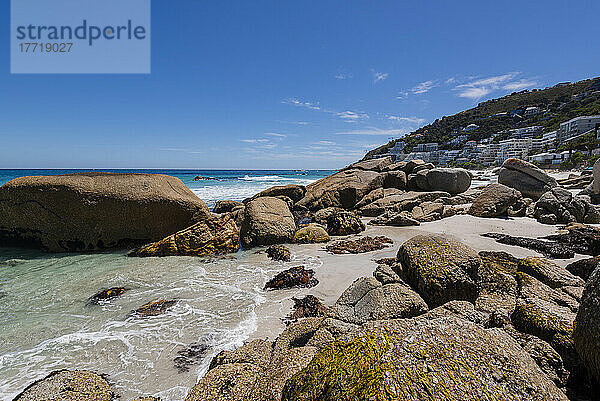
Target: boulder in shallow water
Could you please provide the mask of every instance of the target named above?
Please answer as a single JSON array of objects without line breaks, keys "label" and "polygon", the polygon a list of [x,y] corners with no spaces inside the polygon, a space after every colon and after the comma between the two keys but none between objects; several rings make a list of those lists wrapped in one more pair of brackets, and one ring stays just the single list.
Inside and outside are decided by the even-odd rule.
[{"label": "boulder in shallow water", "polygon": [[318,284],[318,280],[314,276],[314,270],[306,268],[302,266],[296,266],[279,273],[273,278],[266,283],[264,289],[278,289],[301,288],[308,288],[316,286]]},{"label": "boulder in shallow water", "polygon": [[285,246],[281,244],[276,244],[268,247],[266,251],[268,257],[276,261],[282,261],[286,262],[291,260],[291,254],[289,249]]},{"label": "boulder in shallow water", "polygon": [[176,300],[166,300],[163,299],[159,300],[152,301],[143,305],[134,311],[133,312],[134,316],[144,317],[155,316],[165,313],[169,309],[174,306],[177,302]]},{"label": "boulder in shallow water", "polygon": [[68,370],[62,370],[58,371],[54,371],[44,378],[35,382],[27,387],[23,392],[12,401],[112,401],[115,395],[106,379],[97,374],[88,371]]},{"label": "boulder in shallow water", "polygon": [[65,175],[16,178],[0,187],[0,243],[33,246],[52,252],[72,252],[93,251],[126,246],[136,243],[145,243],[158,240],[192,225],[206,217],[209,211],[207,206],[177,178],[158,174],[77,173]]},{"label": "boulder in shallow water", "polygon": [[146,245],[129,253],[128,256],[144,257],[157,256],[161,257],[168,256],[195,256],[214,255],[237,252],[239,248],[239,230],[231,214],[229,213],[221,215],[212,214],[194,225],[167,237],[157,242]]},{"label": "boulder in shallow water", "polygon": [[312,295],[307,295],[303,298],[299,298],[291,297],[294,303],[293,310],[294,310],[292,314],[283,320],[287,324],[289,324],[300,319],[310,317],[318,317],[325,316],[329,312],[329,308],[324,305],[320,299]]},{"label": "boulder in shallow water", "polygon": [[430,307],[438,306],[452,300],[465,300],[474,302],[478,291],[476,283],[480,260],[479,256],[472,248],[453,238],[445,235],[430,234],[415,236],[404,243],[398,251],[397,258],[401,265],[402,270],[400,274],[425,300]]},{"label": "boulder in shallow water", "polygon": [[247,203],[244,212],[244,220],[241,227],[240,238],[242,245],[246,248],[263,245],[290,242],[293,238],[296,228],[295,220],[286,202],[277,198],[271,197],[260,197]]},{"label": "boulder in shallow water", "polygon": [[559,185],[556,180],[534,165],[523,160],[511,158],[505,161],[499,171],[498,179],[498,183],[508,186],[517,190],[524,196],[534,199],[538,199],[546,192]]},{"label": "boulder in shallow water", "polygon": [[105,302],[120,296],[124,293],[130,289],[123,287],[114,287],[106,289],[100,291],[88,299],[88,304],[95,305]]}]

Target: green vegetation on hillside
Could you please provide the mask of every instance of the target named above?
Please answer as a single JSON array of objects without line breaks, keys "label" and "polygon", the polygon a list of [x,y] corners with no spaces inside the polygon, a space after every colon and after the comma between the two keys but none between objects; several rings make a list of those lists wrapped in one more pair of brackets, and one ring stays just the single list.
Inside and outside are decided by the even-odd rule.
[{"label": "green vegetation on hillside", "polygon": [[[452,149],[446,143],[457,135],[456,131],[471,124],[477,124],[479,128],[471,132],[460,132],[460,135],[466,135],[468,140],[482,140],[501,131],[537,125],[544,127],[544,133],[557,129],[561,123],[577,116],[600,114],[600,93],[590,93],[600,91],[600,77],[574,83],[562,84],[541,90],[536,89],[518,92],[499,98],[480,103],[476,107],[451,116],[445,116],[426,126],[422,127],[400,139],[393,140],[386,144],[367,153],[363,160],[372,158],[376,155],[385,153],[399,141],[405,141],[407,153],[417,144],[434,142],[439,143],[441,149]],[[528,117],[523,117],[523,111],[529,106],[537,106],[547,112]],[[573,95],[582,94],[587,92],[588,96],[583,99],[573,99]],[[508,134],[496,137],[495,141],[506,139]],[[502,113],[509,113],[506,115],[496,115]]]}]

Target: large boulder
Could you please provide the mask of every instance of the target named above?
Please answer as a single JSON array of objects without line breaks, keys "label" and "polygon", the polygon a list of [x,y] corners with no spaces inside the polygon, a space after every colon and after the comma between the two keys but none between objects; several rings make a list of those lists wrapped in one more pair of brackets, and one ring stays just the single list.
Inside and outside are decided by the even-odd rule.
[{"label": "large boulder", "polygon": [[404,283],[392,283],[384,285],[374,277],[364,277],[355,281],[340,297],[332,308],[333,315],[340,320],[355,324],[361,324],[371,320],[415,317],[428,311],[427,305],[420,296]]},{"label": "large boulder", "polygon": [[290,242],[293,238],[296,228],[295,220],[286,202],[277,198],[271,197],[260,197],[247,203],[244,212],[244,219],[241,227],[240,238],[242,245],[246,248],[263,245]]},{"label": "large boulder", "polygon": [[77,173],[65,175],[24,177],[15,179],[0,187],[0,243],[29,245],[53,252],[90,251],[107,249],[159,240],[203,220],[209,213],[208,207],[177,178],[158,174]]},{"label": "large boulder", "polygon": [[474,201],[469,210],[469,214],[479,217],[490,217],[507,216],[509,208],[518,209],[522,209],[525,205],[521,193],[514,189],[498,183],[493,183],[495,184],[488,185]]},{"label": "large boulder", "polygon": [[129,256],[145,257],[152,256],[198,256],[224,254],[238,251],[239,247],[239,230],[231,214],[228,213],[223,215],[212,214],[202,221],[190,227],[169,236],[157,242],[152,243],[132,251]]},{"label": "large boulder", "polygon": [[59,370],[51,373],[46,377],[31,384],[20,394],[13,401],[104,401],[111,401],[115,395],[106,379],[97,374],[87,371],[79,371]]},{"label": "large boulder", "polygon": [[523,160],[511,158],[504,162],[499,172],[498,179],[499,183],[518,190],[522,195],[533,199],[537,199],[545,193],[558,185],[556,180],[534,165]]},{"label": "large boulder", "polygon": [[[400,189],[394,188],[379,188],[370,192],[362,198],[360,202],[355,205],[355,208],[358,209],[386,196],[397,195],[404,193],[404,191]],[[327,210],[326,208],[321,210]],[[317,214],[321,212],[320,210]]]},{"label": "large boulder", "polygon": [[393,171],[385,173],[383,184],[383,188],[389,188],[402,189],[406,188],[407,182],[407,178],[406,174],[402,171]]},{"label": "large boulder", "polygon": [[367,194],[373,190],[383,186],[384,175],[376,171],[356,169],[350,169],[341,171],[310,184],[306,188],[306,195],[296,204],[300,206],[304,206],[313,211],[323,208],[330,207],[338,207],[346,209],[351,209]]},{"label": "large boulder", "polygon": [[344,170],[358,169],[363,170],[369,170],[374,171],[381,172],[385,171],[388,167],[392,165],[393,161],[391,156],[386,156],[386,157],[374,159],[360,161],[347,166]]},{"label": "large boulder", "polygon": [[404,243],[400,248],[397,255],[397,259],[401,264],[402,271],[399,272],[409,285],[417,290],[430,307],[438,306],[452,300],[465,300],[473,302],[477,297],[477,287],[476,283],[480,259],[477,253],[468,246],[453,238],[445,235],[430,234],[415,236]]},{"label": "large boulder", "polygon": [[244,204],[259,197],[281,197],[285,196],[292,200],[293,203],[298,202],[304,195],[306,191],[305,187],[301,185],[290,184],[283,186],[275,186],[265,190],[259,193],[248,199],[244,200]]},{"label": "large boulder", "polygon": [[498,400],[510,398],[517,400],[567,400],[566,396],[543,372],[515,340],[499,329],[487,329],[456,317],[445,317],[433,319],[418,318],[368,322],[359,331],[363,334],[344,341],[336,341],[327,345],[319,351],[308,365],[286,383],[281,396],[281,401],[318,400],[324,401],[343,400],[444,400],[449,399]]},{"label": "large boulder", "polygon": [[428,190],[433,191],[443,191],[455,195],[467,191],[471,184],[471,175],[467,170],[459,168],[436,168],[427,170],[426,175],[427,182],[429,187]]},{"label": "large boulder", "polygon": [[600,283],[600,268],[597,268],[587,281],[575,322],[573,335],[575,346],[579,356],[596,382],[600,385]]}]

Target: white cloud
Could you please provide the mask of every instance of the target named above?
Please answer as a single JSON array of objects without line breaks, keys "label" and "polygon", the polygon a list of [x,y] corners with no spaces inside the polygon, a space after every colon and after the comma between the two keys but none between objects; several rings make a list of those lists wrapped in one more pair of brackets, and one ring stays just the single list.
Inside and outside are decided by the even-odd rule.
[{"label": "white cloud", "polygon": [[399,129],[381,129],[373,127],[368,127],[370,128],[343,132],[338,132],[333,134],[338,135],[354,135],[375,136],[397,136],[404,135],[409,132],[405,130]]},{"label": "white cloud", "polygon": [[353,77],[352,74],[348,73],[339,73],[334,76],[334,77],[339,80],[351,79]]},{"label": "white cloud", "polygon": [[434,80],[429,80],[419,84],[412,88],[412,93],[417,94],[423,94],[428,92],[439,84]]},{"label": "white cloud", "polygon": [[378,72],[373,71],[373,75],[374,83],[377,83],[384,80],[388,78],[389,74],[390,73]]},{"label": "white cloud", "polygon": [[453,84],[457,82],[457,79],[454,77],[450,77],[452,78],[448,78],[445,82],[446,86],[447,85]]},{"label": "white cloud", "polygon": [[409,123],[416,124],[420,124],[426,121],[424,120],[426,119],[415,117],[406,117],[392,116],[388,116],[388,119],[393,121]]},{"label": "white cloud", "polygon": [[263,135],[266,135],[278,138],[285,138],[288,136],[285,134],[278,133],[272,132],[268,132]]},{"label": "white cloud", "polygon": [[284,99],[283,103],[291,104],[296,106],[305,107],[314,110],[321,110],[321,107],[317,104],[306,101],[302,101],[296,98],[289,98],[285,100]]},{"label": "white cloud", "polygon": [[270,141],[267,139],[243,139],[240,141],[247,143],[267,143]]},{"label": "white cloud", "polygon": [[313,145],[317,145],[330,146],[336,145],[336,143],[331,141],[322,140],[314,143],[313,144]]},{"label": "white cloud", "polygon": [[343,111],[345,112],[340,112],[336,113],[337,116],[343,120],[352,122],[357,121],[364,119],[368,119],[369,118],[367,114],[363,113],[358,113],[351,111]]},{"label": "white cloud", "polygon": [[403,100],[407,98],[409,94],[409,93],[405,91],[400,91],[402,92],[399,92],[396,98],[396,99],[401,100]]},{"label": "white cloud", "polygon": [[474,100],[479,99],[495,91],[502,90],[506,90],[513,91],[522,89],[536,85],[538,83],[529,79],[514,80],[521,74],[518,72],[510,72],[510,73],[484,78],[480,78],[464,84],[458,85],[454,88],[458,93],[459,97],[469,98]]},{"label": "white cloud", "polygon": [[512,91],[516,91],[531,87],[537,85],[536,81],[522,79],[521,81],[509,83],[503,86],[503,89]]}]

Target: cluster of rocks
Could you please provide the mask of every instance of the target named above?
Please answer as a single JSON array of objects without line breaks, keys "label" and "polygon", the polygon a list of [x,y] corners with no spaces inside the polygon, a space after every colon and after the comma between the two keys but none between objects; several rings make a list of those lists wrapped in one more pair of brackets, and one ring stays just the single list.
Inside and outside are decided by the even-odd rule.
[{"label": "cluster of rocks", "polygon": [[487,399],[554,400],[585,399],[594,396],[594,382],[600,379],[600,344],[597,334],[600,329],[600,268],[590,274],[591,261],[584,267],[572,267],[572,271],[585,271],[589,276],[588,281],[545,259],[532,257],[519,259],[502,252],[477,252],[455,239],[440,235],[420,235],[401,245],[396,258],[381,260],[372,277],[358,278],[322,317],[308,317],[290,325],[275,341],[255,340],[234,351],[223,351],[214,358],[208,372],[191,391],[186,400],[282,400],[397,399],[426,400],[450,395],[457,399]]}]

